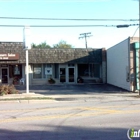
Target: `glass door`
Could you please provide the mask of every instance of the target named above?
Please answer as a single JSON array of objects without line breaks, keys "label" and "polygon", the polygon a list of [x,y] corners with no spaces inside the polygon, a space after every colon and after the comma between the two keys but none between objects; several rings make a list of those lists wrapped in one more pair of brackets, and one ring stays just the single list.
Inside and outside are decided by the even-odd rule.
[{"label": "glass door", "polygon": [[6,68],[2,68],[2,83],[8,83],[8,69]]},{"label": "glass door", "polygon": [[60,68],[60,82],[63,82],[61,83],[66,82],[66,68]]},{"label": "glass door", "polygon": [[68,76],[69,82],[74,82],[74,68],[68,68]]}]

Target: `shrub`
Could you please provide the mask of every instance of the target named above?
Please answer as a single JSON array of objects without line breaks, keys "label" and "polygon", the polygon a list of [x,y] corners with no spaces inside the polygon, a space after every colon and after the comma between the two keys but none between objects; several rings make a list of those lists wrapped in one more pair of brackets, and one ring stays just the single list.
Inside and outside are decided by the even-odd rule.
[{"label": "shrub", "polygon": [[54,84],[55,82],[56,81],[52,78],[51,78],[47,81],[51,84]]},{"label": "shrub", "polygon": [[18,92],[15,88],[14,85],[1,85],[0,88],[0,95],[14,94],[18,94]]}]

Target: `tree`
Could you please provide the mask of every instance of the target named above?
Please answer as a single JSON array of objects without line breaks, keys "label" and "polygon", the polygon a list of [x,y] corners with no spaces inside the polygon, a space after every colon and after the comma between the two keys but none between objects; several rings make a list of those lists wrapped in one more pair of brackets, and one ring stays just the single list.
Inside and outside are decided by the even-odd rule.
[{"label": "tree", "polygon": [[32,47],[35,48],[50,48],[52,47],[45,42],[43,42],[37,45],[33,43],[32,42]]},{"label": "tree", "polygon": [[38,46],[34,43],[31,44],[32,48],[36,48]]},{"label": "tree", "polygon": [[61,41],[57,44],[53,45],[53,48],[63,48],[67,49],[72,48],[72,45],[66,43],[66,41],[62,41],[64,40]]}]

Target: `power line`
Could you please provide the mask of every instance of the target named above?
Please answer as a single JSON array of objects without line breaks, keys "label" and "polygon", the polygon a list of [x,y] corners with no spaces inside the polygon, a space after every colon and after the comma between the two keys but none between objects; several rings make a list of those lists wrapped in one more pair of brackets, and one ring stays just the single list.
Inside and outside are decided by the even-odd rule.
[{"label": "power line", "polygon": [[132,37],[133,38],[139,28],[139,26],[138,26],[134,33]]},{"label": "power line", "polygon": [[72,0],[74,1],[70,0],[66,0],[68,1],[62,0],[52,0],[54,1],[50,0],[0,0],[0,1],[4,1],[5,3],[5,1],[12,2],[20,1],[27,2],[39,2],[37,1],[50,2],[54,3],[57,2],[67,2],[65,3],[69,2],[73,3],[78,2],[87,2],[85,3],[90,2],[102,1],[106,1],[104,0]]},{"label": "power line", "polygon": [[22,17],[0,17],[0,19],[8,19],[21,20],[25,20],[23,19],[30,20],[67,20],[71,21],[69,20],[74,21],[139,21],[139,19],[78,19],[74,18],[76,19],[61,18],[34,18],[28,17],[30,18]]},{"label": "power line", "polygon": [[[30,27],[116,27],[113,25],[30,25]],[[25,27],[25,25],[0,25],[0,27]]]},{"label": "power line", "polygon": [[[31,27],[115,27],[119,28],[124,27],[135,26],[139,26],[139,24],[126,24],[124,25],[28,25]],[[25,27],[25,25],[0,25],[0,27]]]}]

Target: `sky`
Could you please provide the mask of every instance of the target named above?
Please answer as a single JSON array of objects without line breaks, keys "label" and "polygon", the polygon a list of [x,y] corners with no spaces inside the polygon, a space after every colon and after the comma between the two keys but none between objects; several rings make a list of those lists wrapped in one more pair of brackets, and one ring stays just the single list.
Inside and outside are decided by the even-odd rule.
[{"label": "sky", "polygon": [[[22,25],[26,26],[37,25],[112,25],[135,24],[139,24],[139,21],[130,21],[130,19],[139,19],[139,4],[138,0],[0,0],[0,25]],[[63,40],[70,44],[75,48],[85,48],[85,39],[83,38],[79,39],[81,33],[86,33],[91,32],[91,36],[87,38],[87,44],[88,48],[109,48],[118,43],[129,37],[135,36],[135,37],[139,36],[139,30],[138,26],[129,26],[128,28],[102,27],[97,26],[95,27],[30,27],[31,35],[31,42],[37,44],[44,42],[44,41],[51,46],[58,43]],[[23,42],[23,27],[8,27],[0,26],[0,42],[6,41],[7,42]],[[13,17],[36,18],[41,18],[74,19],[128,19],[128,21],[104,21],[106,20],[101,21],[93,20],[94,21],[85,20],[87,21],[55,20],[45,20],[9,19],[4,19],[1,17]]]}]

